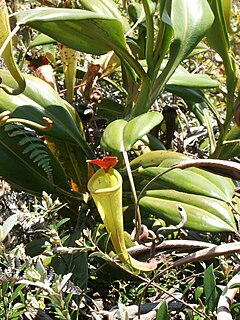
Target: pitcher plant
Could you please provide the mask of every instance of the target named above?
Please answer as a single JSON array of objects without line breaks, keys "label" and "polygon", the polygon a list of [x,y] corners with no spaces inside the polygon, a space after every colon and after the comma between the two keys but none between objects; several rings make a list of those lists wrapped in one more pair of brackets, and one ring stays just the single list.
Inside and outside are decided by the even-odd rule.
[{"label": "pitcher plant", "polygon": [[153,259],[148,262],[142,262],[137,260],[130,256],[127,250],[124,239],[123,211],[122,210],[122,178],[119,172],[112,167],[117,163],[117,157],[106,157],[102,160],[97,159],[88,161],[92,164],[96,164],[101,167],[90,179],[88,183],[88,189],[93,198],[106,229],[110,236],[110,238],[117,255],[122,262],[130,265],[134,269],[144,271],[149,271],[154,270],[157,266],[157,262]]}]

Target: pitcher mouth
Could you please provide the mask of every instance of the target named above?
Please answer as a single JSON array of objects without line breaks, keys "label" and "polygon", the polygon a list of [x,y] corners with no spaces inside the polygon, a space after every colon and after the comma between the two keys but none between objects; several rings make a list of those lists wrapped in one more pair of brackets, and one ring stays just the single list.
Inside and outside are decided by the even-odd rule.
[{"label": "pitcher mouth", "polygon": [[104,169],[99,169],[90,179],[88,183],[88,189],[91,193],[98,194],[105,193],[105,194],[114,192],[115,191],[119,189],[122,185],[122,178],[118,171],[112,168],[110,168],[108,173],[105,172]]}]

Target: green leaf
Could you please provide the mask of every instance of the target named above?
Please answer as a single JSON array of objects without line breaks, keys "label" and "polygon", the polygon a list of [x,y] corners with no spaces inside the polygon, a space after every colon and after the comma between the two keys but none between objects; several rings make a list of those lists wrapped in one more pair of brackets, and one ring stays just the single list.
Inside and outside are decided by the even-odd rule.
[{"label": "green leaf", "polygon": [[145,135],[154,127],[161,122],[163,118],[162,114],[155,112],[150,112],[139,116],[133,119],[128,122],[122,119],[114,121],[108,125],[103,134],[101,141],[101,146],[104,150],[116,152],[118,153],[124,150],[130,150],[133,145],[140,139]]},{"label": "green leaf", "polygon": [[213,312],[215,310],[217,303],[217,298],[216,279],[213,270],[213,266],[212,264],[205,270],[204,275],[204,290],[206,298],[207,313]]},{"label": "green leaf", "polygon": [[114,100],[107,98],[103,98],[100,103],[95,104],[97,110],[97,114],[102,114],[101,110],[102,111],[110,115],[107,117],[111,118],[112,113],[113,114],[117,116],[123,115],[125,110],[125,107]]},{"label": "green leaf", "polygon": [[[215,80],[212,80],[208,75],[200,74],[193,74],[186,72],[175,72],[172,77],[171,77],[167,83],[167,86],[175,86],[193,88],[202,89],[218,87],[219,86],[219,82]],[[176,71],[180,70],[178,68]]]},{"label": "green leaf", "polygon": [[64,44],[71,48],[87,53],[98,54],[103,54],[115,48],[125,48],[125,43],[124,34],[121,22],[120,22],[115,18],[84,10],[72,9],[50,8],[39,8],[41,9],[28,10],[20,12],[16,14],[17,22],[20,25],[26,24],[35,29],[51,37],[59,42]]},{"label": "green leaf", "polygon": [[158,94],[163,88],[178,66],[183,59],[188,56],[203,37],[212,24],[214,19],[213,14],[206,0],[194,0],[190,1],[186,0],[172,0],[171,19],[174,32],[174,40],[171,45],[170,50],[170,57],[168,62],[162,73],[157,79],[153,87],[151,95],[151,101],[155,101]]},{"label": "green leaf", "polygon": [[[0,151],[1,155],[0,160],[0,175],[4,177],[12,185],[17,186],[29,193],[41,196],[43,190],[50,194],[71,196],[69,183],[60,164],[50,151],[45,143],[41,142],[45,152],[48,156],[50,168],[52,169],[50,176],[47,174],[42,167],[38,165],[38,163],[30,159],[29,154],[24,152],[26,145],[21,146],[18,142],[22,140],[22,136],[10,136],[4,127],[0,127]],[[29,142],[30,144],[34,144],[33,142]]]},{"label": "green leaf", "polygon": [[196,289],[194,295],[195,301],[198,302],[198,301],[201,297],[204,291],[204,288],[200,286],[196,287]]},{"label": "green leaf", "polygon": [[223,60],[224,65],[227,77],[227,87],[232,96],[235,89],[237,81],[236,70],[235,63],[231,56],[229,51],[230,49],[230,45],[227,30],[226,24],[223,11],[222,4],[222,0],[209,0],[212,10],[215,16],[214,22],[210,28],[207,33],[207,40],[210,46],[220,55]]},{"label": "green leaf", "polygon": [[126,126],[128,122],[127,121],[123,119],[119,119],[114,121],[109,124],[105,130],[101,139],[101,148],[107,151],[111,151],[119,153],[120,152],[124,149],[123,133]]},{"label": "green leaf", "polygon": [[205,52],[209,50],[209,48],[204,42],[200,42],[192,51],[188,56],[187,58],[189,58],[193,57],[193,56],[203,52]]},{"label": "green leaf", "polygon": [[[23,93],[15,97],[13,97],[1,91],[0,102],[0,112],[7,110],[11,112],[11,117],[25,119],[33,121],[44,126],[43,117],[50,118],[53,122],[52,128],[47,131],[38,130],[39,133],[48,136],[76,144],[81,148],[86,157],[90,159],[94,157],[93,152],[85,140],[83,130],[78,116],[73,108],[61,99],[58,95],[47,83],[40,79],[29,75],[25,75],[26,81],[26,88]],[[15,83],[8,72],[0,69],[0,76],[3,80],[3,83],[12,88],[14,88]]]},{"label": "green leaf", "polygon": [[211,232],[228,231],[233,232],[236,228],[233,215],[231,210],[225,202],[217,200],[213,198],[207,197],[200,195],[189,194],[186,192],[180,192],[170,189],[164,190],[149,190],[140,201],[140,206],[144,212],[150,212],[156,216],[173,224],[177,224],[182,220],[177,209],[177,205],[181,205],[187,213],[187,221],[183,228],[194,230],[201,232]]},{"label": "green leaf", "polygon": [[38,46],[48,44],[57,43],[55,42],[57,41],[52,38],[44,34],[39,34],[36,38],[34,38],[33,42],[32,40],[28,48],[30,49],[36,46]]},{"label": "green leaf", "polygon": [[136,76],[130,67],[131,66],[139,76],[148,79],[144,71],[139,63],[127,50],[123,27],[121,22],[115,18],[102,15],[97,13],[84,10],[72,9],[50,8],[39,8],[41,9],[27,10],[15,14],[18,25],[27,25],[51,37],[57,41],[69,47],[82,52],[99,55],[107,52],[113,50],[122,58],[125,65],[128,70],[133,77]]},{"label": "green leaf", "polygon": [[231,24],[231,20],[232,4],[232,0],[221,0],[223,11],[224,16],[226,24],[227,29],[230,34],[232,34],[237,30],[233,30]]},{"label": "green leaf", "polygon": [[[9,303],[14,301],[18,296],[22,294],[22,290],[28,285],[24,283],[21,283],[23,284],[19,284],[16,288],[15,287],[13,293],[10,298],[9,301]],[[20,303],[21,307],[25,307],[25,305],[23,304],[21,305]]]},{"label": "green leaf", "polygon": [[3,242],[9,233],[15,225],[17,221],[18,217],[18,214],[14,214],[10,216],[4,222],[2,226],[0,226],[0,242]]},{"label": "green leaf", "polygon": [[[179,169],[175,169],[165,174],[160,178],[154,181],[160,185],[158,186],[163,186],[168,189],[174,189],[179,191],[193,194],[197,194],[216,199],[228,202],[230,202],[234,192],[234,188],[233,185],[228,183],[228,179],[213,174],[200,169],[195,168],[193,169],[187,169],[183,170]],[[150,167],[143,169],[140,167],[136,175],[144,179],[149,180],[164,172],[172,165],[177,162],[174,158],[172,163],[164,163],[158,167]],[[224,184],[226,181],[228,192],[225,191],[223,186],[220,183]]]},{"label": "green leaf", "polygon": [[126,18],[121,13],[121,12],[116,4],[113,0],[104,0],[106,1],[98,0],[80,0],[80,2],[85,8],[86,9],[97,13],[106,16],[115,18],[121,22],[126,33],[130,28],[130,26]]},{"label": "green leaf", "polygon": [[166,301],[163,301],[160,306],[160,307],[157,312],[156,316],[156,320],[169,320],[169,314],[167,305]]},{"label": "green leaf", "polygon": [[228,288],[231,289],[236,288],[240,288],[240,276],[239,271],[230,281],[228,284]]},{"label": "green leaf", "polygon": [[149,112],[135,118],[128,122],[128,123],[124,129],[123,135],[124,145],[125,150],[130,150],[130,149],[134,143],[140,139],[163,120],[163,117],[161,113],[157,112]]}]

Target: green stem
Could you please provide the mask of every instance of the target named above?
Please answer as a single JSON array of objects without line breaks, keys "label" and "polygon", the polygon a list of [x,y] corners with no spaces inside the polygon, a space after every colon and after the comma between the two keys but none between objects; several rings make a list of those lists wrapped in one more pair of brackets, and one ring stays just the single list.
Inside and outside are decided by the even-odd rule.
[{"label": "green stem", "polygon": [[[226,118],[223,124],[220,128],[220,135],[217,144],[217,146],[211,157],[216,159],[218,158],[222,158],[223,151],[224,153],[224,159],[227,159],[227,157],[231,157],[231,149],[227,149],[222,145],[226,145],[229,140],[231,141],[239,138],[239,130],[238,126],[234,125],[230,131],[229,130],[232,121],[234,110],[234,92],[235,86],[232,85],[228,92],[227,97],[226,110],[227,108],[226,114]],[[228,79],[227,83],[231,82]]]},{"label": "green stem", "polygon": [[[136,58],[134,58],[124,47],[123,49],[117,48],[113,48],[113,49],[122,59],[126,66],[126,63],[127,62],[128,65],[131,66],[138,75],[140,79],[145,81],[150,82],[150,80],[140,63],[138,62]],[[126,60],[126,62],[125,61],[123,60]]]},{"label": "green stem", "polygon": [[135,117],[144,113],[148,111],[151,106],[149,99],[150,91],[151,93],[151,88],[149,82],[150,81],[147,81],[143,80],[141,90],[139,94],[138,98],[134,107],[132,111],[132,116]]},{"label": "green stem", "polygon": [[149,104],[152,105],[155,101],[157,98],[159,94],[164,88],[166,84],[171,77],[175,71],[177,67],[180,63],[179,59],[175,59],[174,61],[169,61],[166,66],[163,70],[162,72],[153,84],[153,89],[152,87],[151,93],[149,97]]},{"label": "green stem", "polygon": [[168,51],[169,47],[170,46],[173,33],[173,29],[171,25],[170,24],[170,20],[168,22],[167,19],[168,18],[170,19],[172,2],[172,1],[167,0],[169,1],[161,1],[160,6],[160,11],[161,19],[157,36],[155,43],[155,45],[153,57],[153,64],[155,68],[154,72],[153,79],[156,79],[163,60],[167,51]]},{"label": "green stem", "polygon": [[154,28],[153,17],[151,11],[151,2],[148,0],[143,0],[143,5],[145,13],[146,21],[146,28],[147,32],[146,37],[146,52],[145,54],[148,66],[148,73],[151,75],[154,70],[153,57],[154,37]]},{"label": "green stem", "polygon": [[135,239],[138,240],[141,233],[141,225],[142,225],[141,221],[141,217],[138,201],[136,190],[134,182],[130,165],[127,153],[125,149],[122,150],[122,151],[127,172],[131,188],[135,206],[135,221],[134,221],[136,233]]}]

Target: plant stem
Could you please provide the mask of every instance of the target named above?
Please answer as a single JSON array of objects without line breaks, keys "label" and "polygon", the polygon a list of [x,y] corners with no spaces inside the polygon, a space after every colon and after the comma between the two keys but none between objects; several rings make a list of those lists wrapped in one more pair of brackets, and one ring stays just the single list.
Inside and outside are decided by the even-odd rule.
[{"label": "plant stem", "polygon": [[145,54],[148,66],[148,74],[150,74],[151,75],[154,70],[153,57],[154,37],[154,28],[153,19],[151,11],[151,6],[152,0],[151,2],[148,0],[143,0],[143,5],[145,13],[146,21],[146,28],[147,32],[146,39],[146,52]]}]

